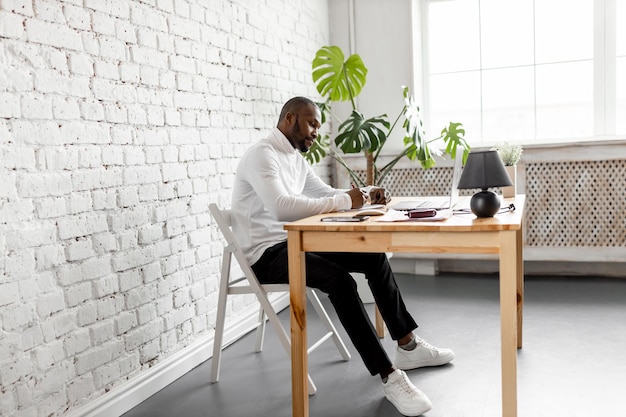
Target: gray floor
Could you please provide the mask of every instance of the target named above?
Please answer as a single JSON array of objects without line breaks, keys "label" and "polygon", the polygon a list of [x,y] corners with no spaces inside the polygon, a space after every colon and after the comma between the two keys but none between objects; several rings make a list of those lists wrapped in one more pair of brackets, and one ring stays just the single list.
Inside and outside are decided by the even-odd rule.
[{"label": "gray floor", "polygon": [[[626,279],[530,277],[526,280],[526,294],[524,320],[524,346],[518,356],[518,417],[626,417]],[[441,367],[410,371],[409,376],[432,400],[434,406],[426,417],[501,417],[499,318],[497,277],[490,275],[442,275],[435,277],[399,275],[398,280],[407,304],[420,325],[418,333],[434,344],[454,349],[456,357],[452,364]],[[254,338],[251,333],[224,351],[220,383],[209,384],[209,360],[125,414],[124,417],[196,417],[291,416],[289,362],[273,333],[269,329],[263,353],[253,353]],[[370,377],[344,333],[352,358],[349,362],[342,362],[332,343],[327,343],[309,357],[310,372],[318,387],[318,393],[310,398],[310,416],[349,417],[400,416],[394,407],[384,399],[378,377]],[[387,337],[383,342],[393,356],[393,342]],[[311,333],[320,330],[311,313]],[[286,324],[290,318],[285,310],[281,315]],[[325,301],[331,315],[335,310]]]}]

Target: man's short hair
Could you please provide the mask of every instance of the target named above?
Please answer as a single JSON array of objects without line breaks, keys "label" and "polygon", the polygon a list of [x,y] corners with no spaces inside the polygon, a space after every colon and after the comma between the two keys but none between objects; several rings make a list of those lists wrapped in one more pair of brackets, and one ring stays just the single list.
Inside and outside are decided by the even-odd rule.
[{"label": "man's short hair", "polygon": [[298,96],[290,99],[285,103],[281,111],[279,118],[279,122],[285,118],[287,113],[298,113],[302,107],[311,105],[316,106],[315,102],[306,97]]}]

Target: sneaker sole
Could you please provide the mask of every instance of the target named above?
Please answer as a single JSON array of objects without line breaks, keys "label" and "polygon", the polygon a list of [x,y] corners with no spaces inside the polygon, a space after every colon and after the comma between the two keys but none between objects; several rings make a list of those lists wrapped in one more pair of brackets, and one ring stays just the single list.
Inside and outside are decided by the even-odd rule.
[{"label": "sneaker sole", "polygon": [[416,416],[420,416],[425,413],[431,410],[432,408],[432,404],[424,404],[423,407],[412,410],[404,409],[388,397],[386,397],[390,403],[392,403],[397,410],[402,414],[405,416],[416,417]]}]

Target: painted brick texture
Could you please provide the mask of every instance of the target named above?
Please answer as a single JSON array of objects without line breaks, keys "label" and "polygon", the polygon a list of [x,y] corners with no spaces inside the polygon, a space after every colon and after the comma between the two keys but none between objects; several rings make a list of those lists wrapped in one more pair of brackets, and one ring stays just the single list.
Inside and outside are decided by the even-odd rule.
[{"label": "painted brick texture", "polygon": [[[200,1],[184,0],[2,0],[0,6],[0,416],[62,416],[86,404],[213,331],[221,249],[219,234],[207,210],[210,201],[229,207],[235,166],[246,148],[274,126],[282,103],[294,95],[316,96],[310,76],[310,63],[317,49],[328,42],[327,0]],[[235,316],[251,302],[247,297],[231,304],[228,315]]]}]

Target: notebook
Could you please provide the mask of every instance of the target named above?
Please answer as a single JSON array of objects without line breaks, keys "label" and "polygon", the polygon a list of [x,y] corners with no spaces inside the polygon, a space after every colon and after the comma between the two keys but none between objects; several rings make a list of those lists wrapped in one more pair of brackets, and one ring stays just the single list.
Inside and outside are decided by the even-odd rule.
[{"label": "notebook", "polygon": [[454,161],[453,174],[451,184],[450,193],[448,196],[416,198],[415,199],[403,201],[391,206],[390,209],[405,211],[419,209],[432,209],[441,210],[453,208],[458,201],[459,193],[458,185],[460,180],[462,169],[462,157],[460,154]]}]

